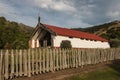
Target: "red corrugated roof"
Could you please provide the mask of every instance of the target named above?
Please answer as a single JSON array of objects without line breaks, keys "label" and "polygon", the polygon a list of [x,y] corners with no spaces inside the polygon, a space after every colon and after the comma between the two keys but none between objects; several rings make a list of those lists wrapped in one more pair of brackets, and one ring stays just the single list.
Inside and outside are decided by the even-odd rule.
[{"label": "red corrugated roof", "polygon": [[109,41],[105,39],[94,34],[92,34],[84,32],[73,30],[65,28],[63,28],[55,26],[44,24],[44,26],[45,26],[54,32],[58,34],[56,35],[66,36],[71,37],[75,38],[73,37],[77,38],[81,38],[86,39],[100,41],[107,42]]}]

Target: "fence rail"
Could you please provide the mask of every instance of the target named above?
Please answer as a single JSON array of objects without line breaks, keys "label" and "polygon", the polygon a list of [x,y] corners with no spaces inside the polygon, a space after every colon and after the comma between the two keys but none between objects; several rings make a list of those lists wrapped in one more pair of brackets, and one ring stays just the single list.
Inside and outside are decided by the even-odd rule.
[{"label": "fence rail", "polygon": [[76,67],[74,68],[76,68],[80,66],[83,66],[91,64],[95,64],[107,61],[113,60],[120,59],[120,48],[108,49],[58,49],[40,48],[35,48],[37,49],[20,50],[0,50],[0,80],[10,79],[15,77],[22,76],[26,76],[30,77],[35,74],[40,74],[48,72],[52,72],[63,69],[68,68]]}]

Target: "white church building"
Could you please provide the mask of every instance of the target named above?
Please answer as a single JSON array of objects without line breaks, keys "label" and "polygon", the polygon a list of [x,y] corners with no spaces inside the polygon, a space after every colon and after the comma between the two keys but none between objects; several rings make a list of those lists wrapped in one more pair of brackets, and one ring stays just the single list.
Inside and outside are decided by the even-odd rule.
[{"label": "white church building", "polygon": [[59,48],[62,41],[65,40],[69,40],[71,42],[72,48],[110,48],[110,46],[108,40],[105,39],[94,34],[92,34],[84,32],[73,30],[66,28],[57,27],[57,26],[48,25],[40,23],[40,16],[38,19],[38,23],[29,41],[29,44],[30,48],[45,47],[55,47]]}]

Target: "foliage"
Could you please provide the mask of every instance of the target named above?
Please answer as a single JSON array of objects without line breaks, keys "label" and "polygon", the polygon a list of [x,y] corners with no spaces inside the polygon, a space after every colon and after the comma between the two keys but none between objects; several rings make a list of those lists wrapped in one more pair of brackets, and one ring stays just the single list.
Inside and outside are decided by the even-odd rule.
[{"label": "foliage", "polygon": [[72,48],[71,42],[68,40],[63,40],[60,45],[61,48]]},{"label": "foliage", "polygon": [[30,35],[32,31],[26,33],[25,30],[27,31],[27,29],[21,29],[21,25],[20,27],[19,24],[15,22],[11,22],[6,20],[4,17],[0,17],[0,49],[21,49],[28,48],[28,41],[30,37]]}]

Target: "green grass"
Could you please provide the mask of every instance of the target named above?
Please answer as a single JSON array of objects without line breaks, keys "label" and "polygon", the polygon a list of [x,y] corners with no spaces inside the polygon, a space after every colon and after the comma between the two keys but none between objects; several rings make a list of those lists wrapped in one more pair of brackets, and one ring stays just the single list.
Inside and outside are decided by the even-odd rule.
[{"label": "green grass", "polygon": [[[79,75],[73,76],[65,80],[120,80],[120,72],[117,70],[113,68],[105,68],[107,69],[98,70],[94,70],[96,71],[89,72],[83,75]],[[120,70],[120,67],[119,68]]]}]

